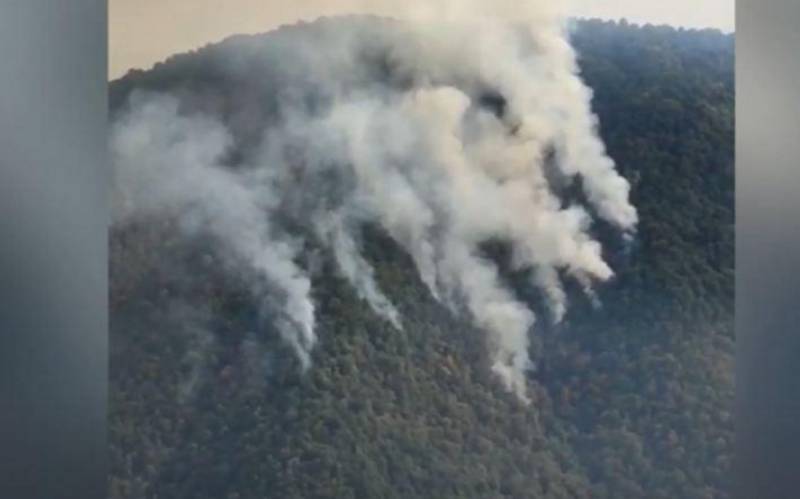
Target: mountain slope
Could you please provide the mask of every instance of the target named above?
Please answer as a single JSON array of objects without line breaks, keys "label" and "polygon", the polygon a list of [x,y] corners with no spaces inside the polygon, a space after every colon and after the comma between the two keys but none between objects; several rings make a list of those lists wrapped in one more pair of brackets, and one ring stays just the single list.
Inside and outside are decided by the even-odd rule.
[{"label": "mountain slope", "polygon": [[[530,374],[531,405],[525,406],[502,388],[490,371],[483,338],[469,321],[439,304],[418,277],[410,258],[377,228],[367,229],[363,243],[380,285],[405,318],[402,332],[379,319],[336,271],[330,256],[319,248],[306,248],[304,264],[317,267],[312,293],[317,309],[319,343],[313,353],[314,365],[304,376],[276,331],[259,331],[258,311],[237,272],[226,271],[208,241],[178,237],[172,219],[144,220],[111,230],[111,497],[228,498],[394,497],[677,498],[729,497],[728,475],[732,453],[733,259],[733,38],[722,34],[588,21],[578,23],[573,35],[584,80],[593,90],[603,138],[622,175],[629,179],[640,222],[634,243],[627,248],[610,236],[602,223],[595,228],[618,277],[596,291],[603,307],[597,308],[577,290],[570,290],[573,306],[562,325],[538,324],[531,353],[539,368]],[[260,69],[280,64],[280,45],[327,36],[348,23],[348,29],[376,29],[374,19],[327,20],[255,37],[236,37],[193,53],[175,57],[147,72],[134,72],[110,85],[112,114],[122,108],[132,89],[169,91],[226,115],[242,155],[258,139],[249,132],[275,116],[272,99],[287,83]],[[374,70],[394,78],[376,46]],[[486,247],[487,254],[503,262],[503,246]]]}]

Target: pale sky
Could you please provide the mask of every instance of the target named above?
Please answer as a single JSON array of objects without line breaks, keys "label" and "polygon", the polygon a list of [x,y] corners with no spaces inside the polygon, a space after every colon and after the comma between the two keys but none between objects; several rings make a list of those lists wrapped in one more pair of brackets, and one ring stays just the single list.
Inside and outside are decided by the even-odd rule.
[{"label": "pale sky", "polygon": [[[184,52],[221,39],[233,34],[265,32],[283,24],[290,24],[302,19],[310,21],[324,15],[368,12],[378,14],[391,15],[398,10],[394,6],[405,4],[408,0],[293,0],[109,0],[109,70],[111,79],[121,76],[130,68],[146,69],[174,53]],[[698,28],[713,27],[732,33],[735,23],[735,0],[572,0],[570,10],[574,16],[613,19],[625,18],[639,24],[649,23]]]}]

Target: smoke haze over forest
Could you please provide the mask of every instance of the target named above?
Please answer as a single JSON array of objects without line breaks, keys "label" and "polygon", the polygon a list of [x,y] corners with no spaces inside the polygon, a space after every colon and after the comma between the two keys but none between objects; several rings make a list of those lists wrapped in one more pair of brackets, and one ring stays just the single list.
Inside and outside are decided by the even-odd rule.
[{"label": "smoke haze over forest", "polygon": [[[180,228],[190,234],[210,235],[221,249],[220,257],[250,276],[252,296],[264,303],[263,315],[273,321],[307,369],[316,337],[310,272],[295,263],[308,237],[332,252],[341,272],[379,315],[401,330],[403,319],[374,280],[374,270],[359,250],[363,224],[376,224],[410,254],[431,294],[457,313],[467,313],[486,334],[493,368],[507,387],[525,401],[525,371],[532,367],[527,349],[536,314],[502,282],[497,265],[479,254],[481,245],[496,240],[510,244],[514,269],[531,272],[530,283],[545,295],[553,321],[561,322],[568,307],[563,279],[574,279],[591,295],[593,282],[611,279],[613,271],[603,259],[601,247],[589,232],[594,217],[605,221],[631,238],[638,218],[628,199],[629,183],[617,173],[597,133],[589,89],[582,83],[559,11],[533,5],[525,13],[514,3],[485,5],[442,2],[410,13],[416,22],[364,21],[364,30],[345,31],[335,22],[323,24],[314,43],[291,37],[275,46],[281,67],[263,67],[254,85],[290,80],[291,85],[273,95],[271,118],[238,117],[229,127],[211,99],[191,100],[168,94],[133,94],[125,111],[113,124],[111,146],[116,171],[115,196],[118,222],[136,216],[176,217]],[[236,111],[245,114],[260,104],[258,98],[243,97]],[[249,71],[234,61],[219,61],[223,71]],[[563,195],[572,183],[580,183],[580,199]],[[239,154],[235,164],[225,164],[232,152]]]},{"label": "smoke haze over forest", "polygon": [[689,31],[585,20],[565,28],[562,12],[508,3],[455,11],[440,1],[437,8],[411,12],[401,21],[369,16],[331,17],[262,34],[234,36],[111,83],[111,150],[115,176],[111,238],[111,497],[239,498],[376,497],[637,498],[728,497],[732,452],[733,264],[733,37],[712,31]]}]

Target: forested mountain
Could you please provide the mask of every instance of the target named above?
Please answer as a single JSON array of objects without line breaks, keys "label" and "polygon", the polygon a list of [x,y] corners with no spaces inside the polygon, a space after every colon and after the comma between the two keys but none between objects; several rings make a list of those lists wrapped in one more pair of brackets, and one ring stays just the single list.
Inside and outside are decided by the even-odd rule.
[{"label": "forested mountain", "polygon": [[[596,301],[569,287],[571,307],[562,323],[537,322],[530,351],[537,368],[529,372],[530,404],[526,405],[502,388],[490,370],[483,339],[473,324],[436,301],[416,272],[410,257],[378,228],[366,227],[362,244],[378,282],[404,319],[402,332],[381,320],[336,270],[330,255],[313,247],[303,253],[304,264],[317,266],[311,292],[316,306],[318,337],[311,368],[303,373],[278,332],[257,330],[259,311],[237,274],[225,271],[202,240],[177,237],[172,219],[142,220],[111,229],[110,498],[242,499],[271,498],[508,498],[689,499],[730,497],[730,475],[733,452],[734,78],[734,37],[720,33],[589,20],[576,22],[571,34],[583,79],[594,92],[592,103],[608,153],[631,184],[631,201],[640,215],[637,231],[629,243],[618,240],[602,222],[593,228],[617,277],[596,287]],[[251,37],[236,37],[188,54],[175,56],[148,71],[134,71],[111,84],[111,111],[116,114],[134,89],[165,90],[205,98],[200,105],[226,109],[253,89],[210,62],[222,60],[237,68],[248,68],[248,57],[284,43],[283,35],[315,37],[318,22]],[[497,261],[524,296],[523,276],[511,268],[502,242],[485,244],[486,257]],[[232,126],[246,130],[251,116],[230,112]],[[286,82],[257,80],[259,86],[277,94]],[[376,55],[375,72],[390,71]],[[238,135],[239,148],[246,148],[251,137]]]}]

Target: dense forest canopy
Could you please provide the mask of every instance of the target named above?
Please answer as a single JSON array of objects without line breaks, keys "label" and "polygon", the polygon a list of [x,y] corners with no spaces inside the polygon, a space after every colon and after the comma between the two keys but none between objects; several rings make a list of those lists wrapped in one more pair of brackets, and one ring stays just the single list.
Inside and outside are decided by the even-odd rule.
[{"label": "dense forest canopy", "polygon": [[[642,498],[730,498],[730,472],[733,449],[733,230],[734,38],[722,33],[589,20],[576,22],[571,31],[582,78],[593,92],[592,109],[599,118],[601,137],[620,174],[628,180],[639,221],[632,241],[621,240],[608,222],[591,226],[616,277],[594,288],[594,297],[567,283],[571,306],[562,323],[538,322],[528,350],[537,368],[528,372],[529,405],[502,388],[491,371],[483,337],[474,324],[435,300],[415,270],[412,258],[377,226],[365,227],[361,244],[379,285],[404,319],[402,332],[383,321],[337,270],[332,257],[315,247],[300,255],[301,264],[317,267],[311,288],[319,333],[312,368],[303,373],[278,331],[259,331],[259,312],[240,275],[220,264],[208,240],[176,236],[175,219],[144,219],[111,229],[111,361],[110,386],[111,497],[211,498]],[[174,57],[148,71],[134,71],[110,85],[111,114],[117,116],[134,90],[170,91],[199,106],[222,111],[237,132],[231,166],[258,138],[247,131],[275,109],[270,96],[286,91],[287,80],[252,78],[259,64],[280,65],[280,45],[288,39],[313,41],[326,30],[376,21],[356,18],[286,27],[264,35],[239,37]],[[507,245],[490,241],[482,249],[535,310],[545,309],[540,296],[525,285],[528,277],[513,267]],[[376,46],[372,71],[393,78],[392,69]],[[503,97],[487,93],[483,102],[502,115]],[[244,98],[259,101],[259,109],[236,108]]]}]

